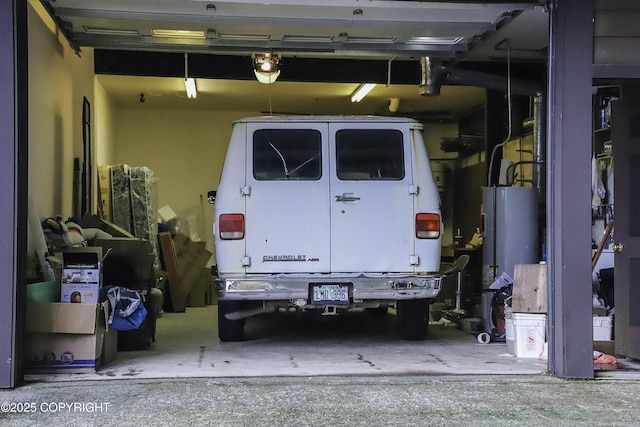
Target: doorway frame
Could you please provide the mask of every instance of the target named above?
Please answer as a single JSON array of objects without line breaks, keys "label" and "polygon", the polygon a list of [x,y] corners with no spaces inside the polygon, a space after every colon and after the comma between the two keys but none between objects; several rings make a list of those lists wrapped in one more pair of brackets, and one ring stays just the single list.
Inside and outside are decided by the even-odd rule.
[{"label": "doorway frame", "polygon": [[546,240],[548,244],[548,371],[554,375],[566,378],[594,378],[593,355],[591,263],[591,213],[588,202],[591,198],[591,172],[589,167],[591,156],[591,103],[592,85],[594,0],[559,0],[551,3],[550,16],[549,71],[547,121],[547,221]]},{"label": "doorway frame", "polygon": [[0,0],[0,38],[5,41],[0,47],[0,149],[3,154],[0,159],[0,230],[4,244],[0,246],[0,329],[0,361],[0,388],[13,388],[22,381],[21,363],[22,357],[22,336],[24,313],[17,307],[24,307],[26,296],[26,289],[17,285],[25,282],[26,270],[28,176],[27,172],[28,156],[28,109],[27,97],[28,93],[27,18],[27,2],[18,0]]},{"label": "doorway frame", "polygon": [[[593,28],[594,0],[554,0],[549,2],[551,25],[550,40],[547,130],[548,167],[547,172],[547,209],[548,225],[546,235],[549,248],[549,371],[554,375],[567,378],[593,378],[591,308],[590,293],[583,290],[591,283],[590,266],[590,223],[585,201],[590,199],[588,167],[576,167],[584,159],[590,159],[590,144],[584,144],[584,138],[590,139],[591,120],[590,101],[593,72]],[[16,0],[0,0],[0,31],[5,40],[12,40],[0,47],[0,147],[3,151],[0,170],[0,217],[4,219],[0,225],[6,244],[0,247],[0,294],[0,342],[9,343],[0,349],[0,360],[4,361],[0,370],[0,388],[13,388],[21,382],[21,343],[25,301],[24,290],[17,285],[25,283],[27,182],[28,113],[27,80],[27,2]],[[635,67],[635,77],[640,76]]]}]

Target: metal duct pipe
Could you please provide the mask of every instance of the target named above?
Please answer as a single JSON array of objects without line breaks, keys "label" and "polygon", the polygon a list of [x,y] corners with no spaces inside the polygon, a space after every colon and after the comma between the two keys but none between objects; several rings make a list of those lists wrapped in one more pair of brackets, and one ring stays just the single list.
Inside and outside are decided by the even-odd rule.
[{"label": "metal duct pipe", "polygon": [[[438,60],[430,57],[422,57],[420,60],[421,71],[419,88],[421,95],[430,96],[436,96],[440,94],[442,84],[454,85],[473,86],[505,92],[509,83],[507,77],[480,72],[447,67]],[[528,81],[515,79],[511,79],[511,93],[530,96],[538,96],[542,89],[539,84]]]},{"label": "metal duct pipe", "polygon": [[[446,75],[444,83],[454,85],[460,85],[482,87],[488,89],[506,92],[508,84],[507,77],[489,74],[475,71],[452,68],[442,67],[439,74]],[[542,88],[538,84],[527,81],[515,79],[511,79],[511,90],[512,94],[516,94],[534,96],[540,94]]]},{"label": "metal duct pipe", "polygon": [[445,77],[444,68],[440,62],[430,57],[421,57],[420,62],[421,69],[420,84],[419,86],[420,90],[420,95],[429,96],[436,96],[440,95],[440,90]]}]

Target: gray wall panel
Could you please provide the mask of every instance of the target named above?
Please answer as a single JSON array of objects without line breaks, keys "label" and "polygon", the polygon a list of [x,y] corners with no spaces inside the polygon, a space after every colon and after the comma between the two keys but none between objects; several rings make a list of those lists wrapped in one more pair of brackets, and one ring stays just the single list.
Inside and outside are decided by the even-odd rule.
[{"label": "gray wall panel", "polygon": [[0,247],[0,325],[0,388],[11,388],[16,386],[20,379],[19,362],[21,355],[21,321],[22,311],[17,309],[24,300],[24,285],[19,293],[17,283],[24,283],[24,261],[26,250],[26,203],[27,197],[26,182],[26,149],[27,145],[26,104],[18,101],[27,98],[26,87],[27,72],[26,67],[26,2],[15,0],[0,0],[0,39],[4,41],[0,45],[0,149],[3,153],[0,158],[0,232],[3,237],[3,243]]}]

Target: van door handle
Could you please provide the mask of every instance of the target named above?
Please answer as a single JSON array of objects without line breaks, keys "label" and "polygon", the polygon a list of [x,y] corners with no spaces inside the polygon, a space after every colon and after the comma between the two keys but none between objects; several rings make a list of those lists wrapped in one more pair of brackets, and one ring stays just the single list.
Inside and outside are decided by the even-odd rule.
[{"label": "van door handle", "polygon": [[336,197],[336,201],[341,202],[357,201],[361,198],[353,193],[344,193],[341,195],[334,196]]}]

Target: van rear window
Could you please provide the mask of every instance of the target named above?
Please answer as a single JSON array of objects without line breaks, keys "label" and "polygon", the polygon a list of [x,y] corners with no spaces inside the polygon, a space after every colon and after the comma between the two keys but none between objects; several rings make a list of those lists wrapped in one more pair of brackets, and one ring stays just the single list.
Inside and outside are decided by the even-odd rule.
[{"label": "van rear window", "polygon": [[397,130],[341,130],[336,133],[336,159],[337,177],[342,180],[402,180],[405,174],[403,148],[403,137],[401,132]]},{"label": "van rear window", "polygon": [[321,135],[319,131],[310,129],[262,129],[254,132],[253,139],[253,175],[256,180],[317,180],[321,178]]}]

